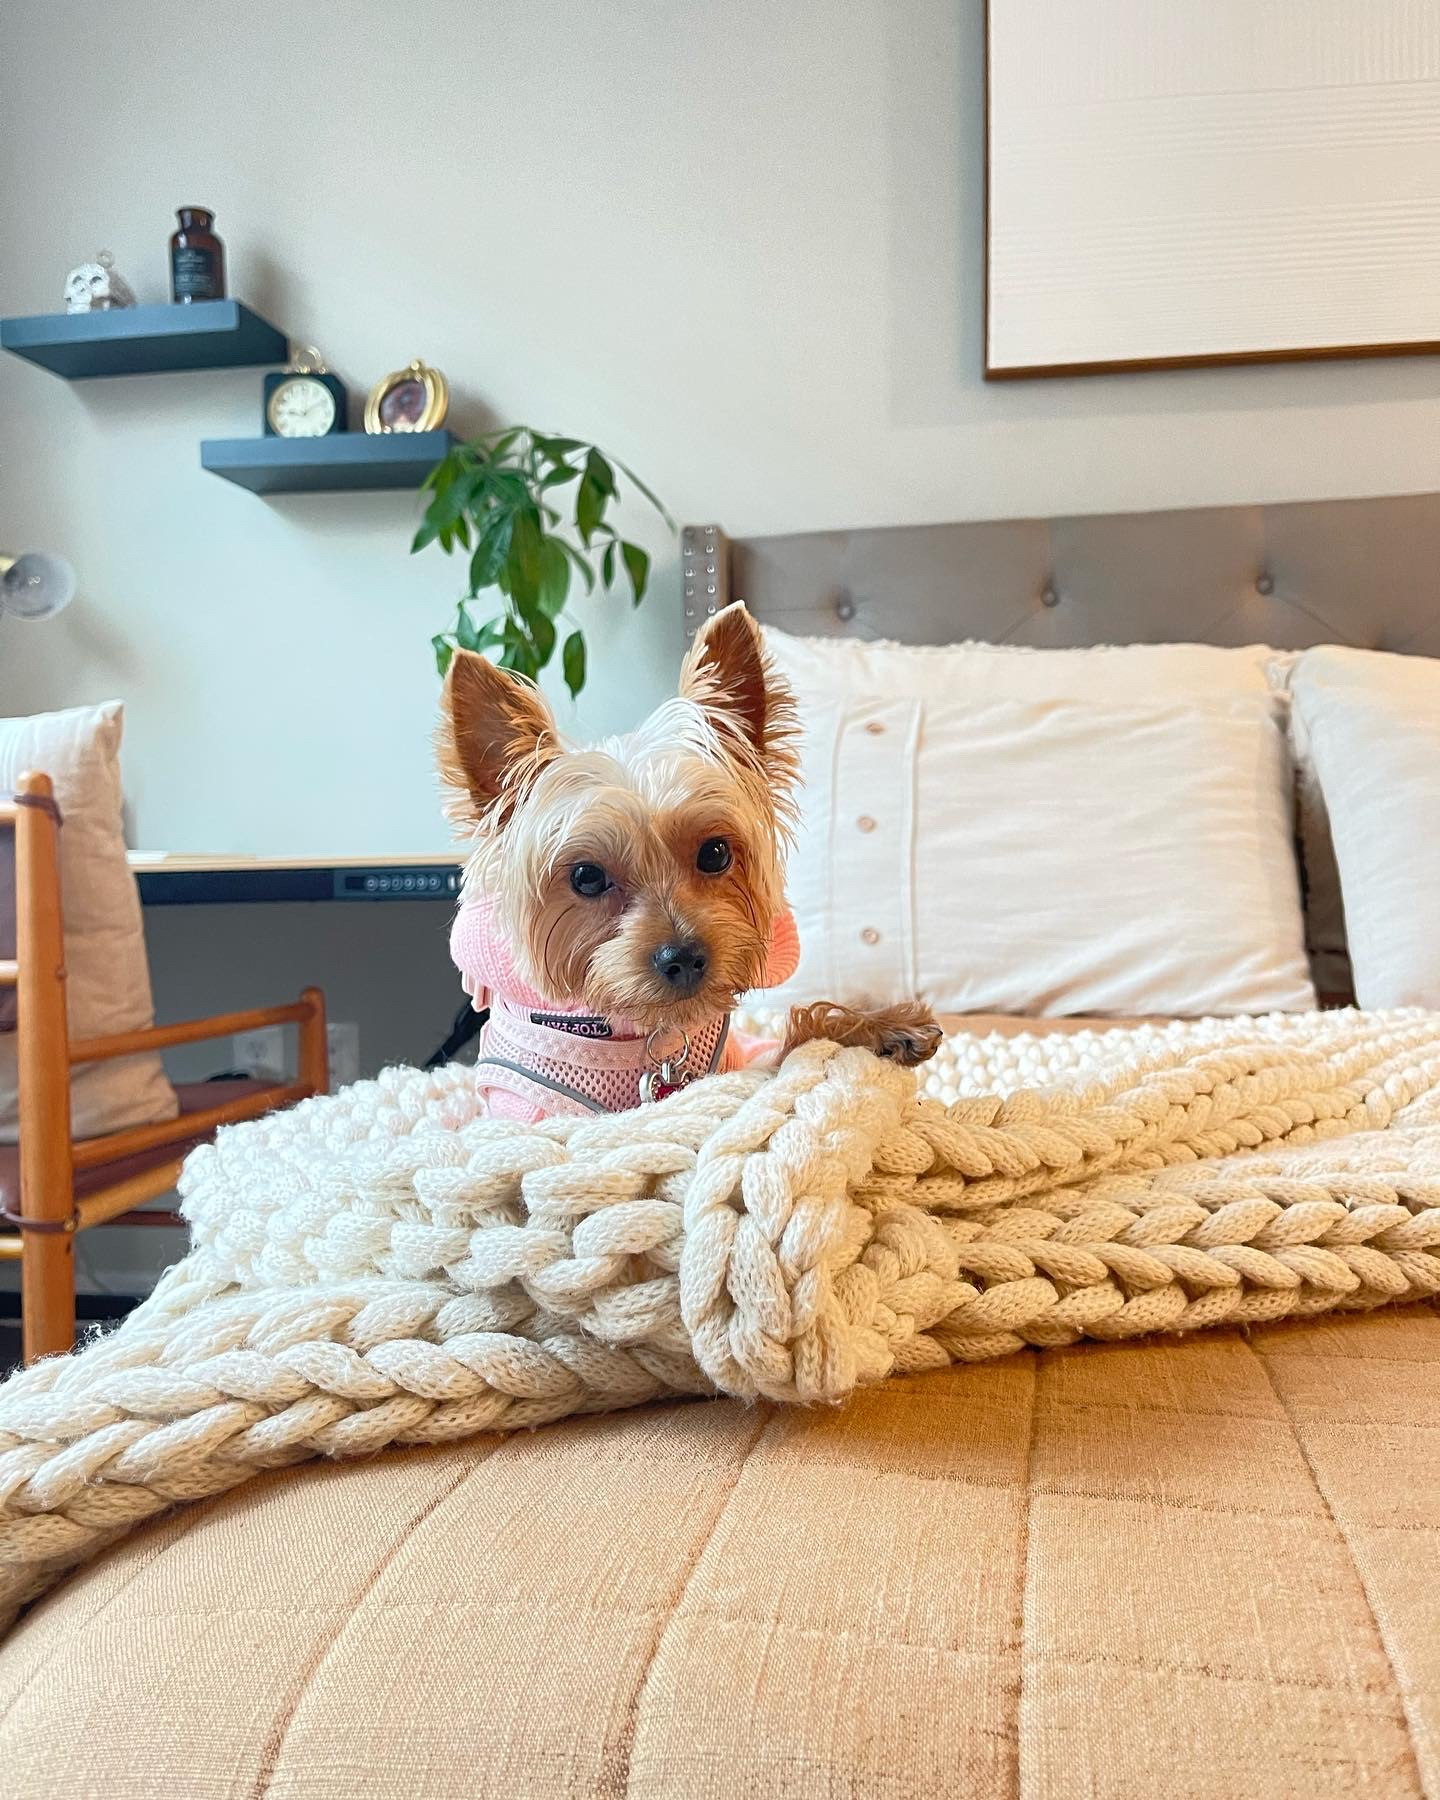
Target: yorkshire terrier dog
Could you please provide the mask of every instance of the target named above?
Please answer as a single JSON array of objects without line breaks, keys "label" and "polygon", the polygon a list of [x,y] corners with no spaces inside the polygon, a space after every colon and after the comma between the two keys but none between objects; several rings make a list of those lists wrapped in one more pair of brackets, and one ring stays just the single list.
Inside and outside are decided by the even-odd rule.
[{"label": "yorkshire terrier dog", "polygon": [[[488,1011],[476,1074],[492,1115],[527,1120],[553,1115],[619,1111],[658,1098],[710,1071],[741,1066],[778,1046],[730,1033],[729,1016],[740,993],[788,980],[799,958],[795,927],[784,898],[784,860],[795,818],[797,718],[792,693],[770,664],[757,627],[742,605],[732,605],[707,620],[683,666],[678,696],[664,703],[634,732],[585,749],[567,746],[539,689],[472,653],[456,652],[445,685],[438,754],[451,815],[474,839],[450,947],[475,1006]],[[934,1054],[941,1033],[927,1007],[918,1003],[867,1013],[829,1004],[792,1011],[781,1053],[813,1037],[833,1038],[914,1065]]]}]

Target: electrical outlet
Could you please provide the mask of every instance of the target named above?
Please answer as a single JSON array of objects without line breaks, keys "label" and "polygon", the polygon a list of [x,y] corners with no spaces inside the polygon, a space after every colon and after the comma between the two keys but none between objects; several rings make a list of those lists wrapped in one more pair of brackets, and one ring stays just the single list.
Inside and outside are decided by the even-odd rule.
[{"label": "electrical outlet", "polygon": [[[282,1027],[270,1027],[237,1034],[232,1038],[234,1066],[258,1078],[279,1083],[294,1079],[294,1052],[287,1042],[287,1030]],[[327,1033],[331,1093],[360,1079],[359,1029],[357,1022],[328,1022]]]},{"label": "electrical outlet", "polygon": [[330,1081],[330,1089],[332,1093],[357,1081],[360,1073],[360,1055],[358,1022],[329,1022],[327,1028]]},{"label": "electrical outlet", "polygon": [[289,1058],[287,1054],[284,1028],[276,1026],[236,1034],[232,1040],[234,1064],[238,1068],[263,1079],[279,1082],[289,1079]]}]

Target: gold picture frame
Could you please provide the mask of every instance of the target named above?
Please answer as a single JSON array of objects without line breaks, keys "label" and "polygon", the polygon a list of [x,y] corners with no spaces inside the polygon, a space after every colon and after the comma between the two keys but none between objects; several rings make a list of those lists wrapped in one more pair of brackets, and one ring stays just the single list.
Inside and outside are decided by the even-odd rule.
[{"label": "gold picture frame", "polygon": [[448,411],[449,393],[447,380],[442,373],[416,359],[404,369],[385,375],[370,391],[365,407],[364,428],[368,434],[435,431],[442,427]]}]

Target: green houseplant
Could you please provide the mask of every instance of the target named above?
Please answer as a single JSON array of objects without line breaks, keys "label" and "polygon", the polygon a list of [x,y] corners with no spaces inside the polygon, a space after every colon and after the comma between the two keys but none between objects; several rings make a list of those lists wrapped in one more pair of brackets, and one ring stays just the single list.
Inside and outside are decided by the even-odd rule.
[{"label": "green houseplant", "polygon": [[[597,581],[608,591],[622,569],[637,607],[647,589],[651,559],[642,547],[621,537],[605,515],[618,496],[617,468],[674,530],[674,521],[653,492],[626,467],[591,444],[517,425],[455,446],[424,480],[432,495],[412,545],[412,553],[436,542],[447,553],[469,554],[468,587],[458,603],[455,622],[430,640],[443,676],[456,648],[483,652],[498,649],[500,664],[534,679],[555,654],[574,578],[591,594]],[[560,645],[563,676],[573,697],[586,680],[586,648],[582,630],[575,624]],[[477,620],[473,604],[492,588],[502,597],[502,611]]]}]

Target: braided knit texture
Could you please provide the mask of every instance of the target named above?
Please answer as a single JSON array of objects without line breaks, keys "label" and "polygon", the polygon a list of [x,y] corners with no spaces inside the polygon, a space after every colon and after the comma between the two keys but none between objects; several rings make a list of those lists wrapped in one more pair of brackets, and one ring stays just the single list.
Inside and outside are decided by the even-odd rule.
[{"label": "braided knit texture", "polygon": [[0,1629],[68,1569],[145,1519],[303,1458],[365,1456],[392,1444],[431,1444],[689,1393],[829,1403],[885,1376],[1047,1346],[1359,1308],[1440,1295],[1440,1014],[1343,1012],[1061,1036],[953,1037],[920,1079],[862,1051],[809,1043],[772,1075],[752,1069],[710,1078],[638,1113],[524,1125],[481,1117],[470,1070],[399,1070],[264,1120],[231,1127],[189,1158],[180,1184],[193,1247],[119,1329],[0,1386]]}]

